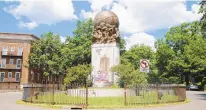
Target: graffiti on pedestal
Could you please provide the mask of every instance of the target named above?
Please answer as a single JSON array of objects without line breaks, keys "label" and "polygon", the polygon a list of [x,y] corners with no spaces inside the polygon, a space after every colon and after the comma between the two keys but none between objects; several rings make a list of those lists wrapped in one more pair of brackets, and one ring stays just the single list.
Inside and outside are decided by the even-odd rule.
[{"label": "graffiti on pedestal", "polygon": [[109,82],[108,79],[108,72],[99,71],[96,77],[94,77],[95,82]]}]

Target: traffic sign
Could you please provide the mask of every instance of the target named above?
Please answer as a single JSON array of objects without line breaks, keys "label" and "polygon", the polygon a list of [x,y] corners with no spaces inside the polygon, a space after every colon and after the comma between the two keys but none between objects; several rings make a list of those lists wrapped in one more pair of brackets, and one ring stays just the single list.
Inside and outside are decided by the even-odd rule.
[{"label": "traffic sign", "polygon": [[141,59],[140,62],[140,72],[143,72],[148,73],[149,71],[149,60],[145,59]]}]

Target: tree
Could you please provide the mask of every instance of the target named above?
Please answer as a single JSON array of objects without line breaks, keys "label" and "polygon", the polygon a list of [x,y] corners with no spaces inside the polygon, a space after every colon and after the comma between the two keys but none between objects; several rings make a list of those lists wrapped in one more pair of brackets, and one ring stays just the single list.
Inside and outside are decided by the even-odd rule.
[{"label": "tree", "polygon": [[[150,48],[152,47],[147,46],[142,44],[143,45],[135,45],[130,48],[130,50],[124,52],[121,56],[121,65],[118,66],[113,68],[113,71],[118,71],[116,72],[120,73],[120,80],[122,80],[126,81],[129,85],[141,83],[150,82],[151,83],[156,81],[154,80],[158,80],[157,79],[155,74],[157,74],[157,69],[155,67],[155,60],[154,51]],[[147,75],[143,73],[139,72],[140,62],[141,59],[146,59],[150,60],[150,71]],[[133,79],[130,81],[131,78],[135,78]],[[145,81],[142,80],[143,77]]]},{"label": "tree", "polygon": [[91,65],[87,64],[82,64],[84,65],[79,65],[69,68],[67,72],[66,76],[64,80],[64,83],[67,84],[76,83],[74,82],[81,84],[85,84],[89,75],[90,75],[92,67],[91,69]]},{"label": "tree", "polygon": [[[199,66],[200,67],[204,67],[202,63],[198,63],[199,67],[198,68],[195,67],[198,65],[195,65],[194,61],[193,61],[196,55],[196,59],[200,59],[205,60],[204,57],[203,57],[199,54],[200,53],[202,53],[204,49],[204,44],[202,41],[200,45],[195,43],[200,43],[201,40],[205,41],[204,40],[201,33],[201,26],[199,22],[195,21],[196,22],[188,23],[184,23],[179,26],[177,26],[170,28],[169,32],[165,35],[165,39],[159,40],[156,44],[157,50],[156,54],[157,58],[157,67],[159,68],[159,72],[162,78],[162,79],[167,80],[174,83],[181,82],[179,78],[183,75],[186,76],[186,82],[189,83],[189,81],[188,76],[193,75],[197,75],[203,71],[205,70],[205,68],[200,69]],[[199,52],[195,52],[194,48],[194,44],[198,47]]]},{"label": "tree", "polygon": [[79,64],[85,64],[83,63],[90,64],[91,62],[91,47],[92,41],[91,43],[92,38],[92,34],[93,28],[92,20],[90,19],[89,19],[85,21],[78,21],[77,23],[77,27],[74,31],[73,33],[73,37],[67,37],[64,48],[62,49],[62,53],[65,60],[64,61],[64,66],[65,68],[69,67],[76,66]]},{"label": "tree", "polygon": [[40,40],[37,41],[32,43],[31,50],[31,52],[29,56],[28,65],[31,70],[40,72],[41,73],[45,75],[43,76],[54,75],[58,75],[60,74],[62,70],[61,65],[62,60],[61,56],[61,52],[62,44],[59,35],[55,34],[51,33],[53,32],[49,32],[42,35],[41,34]]},{"label": "tree", "polygon": [[165,39],[160,39],[156,41],[156,48],[157,50],[155,54],[156,54],[156,67],[158,68],[158,72],[157,76],[159,81],[162,82],[171,82],[175,83],[179,80],[177,74],[172,74],[174,73],[169,71],[171,70],[167,68],[167,64],[168,65],[170,61],[172,61],[174,53],[174,52],[168,45]]},{"label": "tree", "polygon": [[143,45],[135,45],[130,48],[131,49],[125,52],[125,53],[121,55],[121,63],[124,64],[130,64],[134,65],[135,70],[136,69],[139,69],[140,65],[139,66],[140,59],[147,59],[152,61],[154,58],[154,53],[152,49],[150,49],[152,48],[148,46],[141,44]]},{"label": "tree", "polygon": [[201,6],[199,10],[199,13],[203,14],[203,15],[200,21],[201,23],[201,30],[204,37],[206,38],[206,1],[202,0],[200,3]]},{"label": "tree", "polygon": [[127,84],[127,86],[130,86],[128,87],[133,86],[139,84],[144,84],[148,81],[146,79],[147,75],[144,73],[139,72],[139,70],[137,70],[132,66],[134,65],[128,64],[129,65],[121,64],[116,66],[115,66],[111,68],[112,73],[113,72],[117,72],[118,73],[120,78],[119,80],[120,82],[120,86],[123,86],[121,82],[123,81],[123,82]]},{"label": "tree", "polygon": [[126,53],[126,46],[125,48],[126,42],[123,38],[120,38],[120,55],[124,54],[125,51]]}]

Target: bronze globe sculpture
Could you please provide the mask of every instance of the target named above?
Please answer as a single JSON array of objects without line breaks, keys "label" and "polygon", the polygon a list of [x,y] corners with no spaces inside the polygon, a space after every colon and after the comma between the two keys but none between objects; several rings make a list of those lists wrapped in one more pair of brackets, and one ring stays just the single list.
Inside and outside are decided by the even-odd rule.
[{"label": "bronze globe sculpture", "polygon": [[102,11],[100,12],[96,15],[94,20],[93,22],[94,26],[93,39],[93,43],[102,44],[106,43],[110,43],[119,42],[119,36],[120,38],[119,29],[119,20],[116,14],[111,11]]},{"label": "bronze globe sculpture", "polygon": [[98,13],[97,14],[95,17],[93,23],[94,21],[94,26],[96,26],[98,24],[104,22],[102,23],[107,23],[112,25],[116,25],[114,26],[119,27],[119,20],[116,14],[111,11],[102,11]]}]

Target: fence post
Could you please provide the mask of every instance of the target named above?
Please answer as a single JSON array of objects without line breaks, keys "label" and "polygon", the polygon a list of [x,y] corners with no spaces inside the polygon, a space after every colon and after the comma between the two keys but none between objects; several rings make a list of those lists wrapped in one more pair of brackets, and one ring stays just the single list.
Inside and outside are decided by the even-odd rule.
[{"label": "fence post", "polygon": [[88,88],[87,81],[85,85],[86,87],[86,109],[88,105]]},{"label": "fence post", "polygon": [[52,105],[54,105],[54,82],[53,80],[52,91]]},{"label": "fence post", "polygon": [[127,105],[126,98],[126,83],[124,83],[124,105],[126,106]]},{"label": "fence post", "polygon": [[157,104],[159,101],[159,97],[158,88],[158,84],[156,84],[156,92],[157,100]]},{"label": "fence post", "polygon": [[33,82],[30,90],[30,103],[32,103],[33,91]]}]

